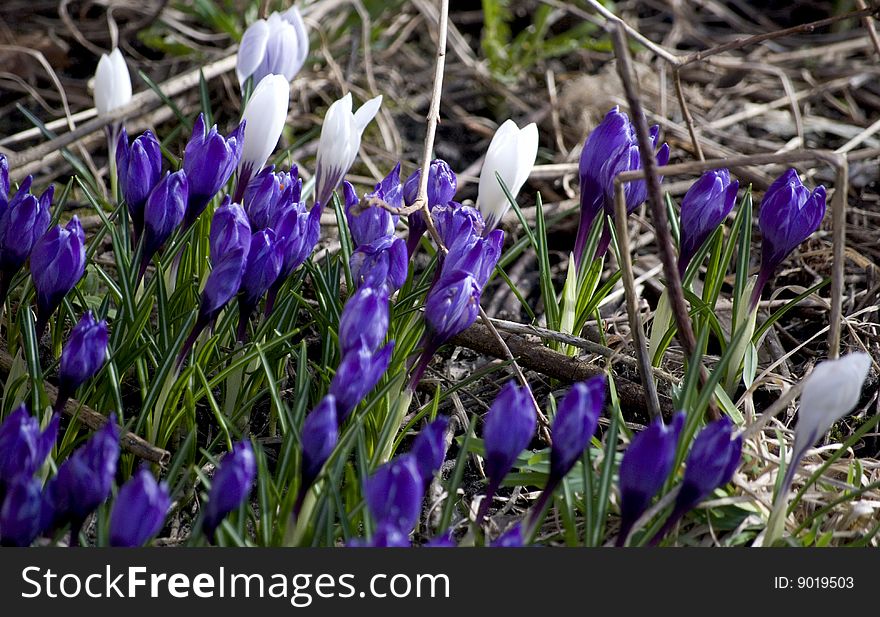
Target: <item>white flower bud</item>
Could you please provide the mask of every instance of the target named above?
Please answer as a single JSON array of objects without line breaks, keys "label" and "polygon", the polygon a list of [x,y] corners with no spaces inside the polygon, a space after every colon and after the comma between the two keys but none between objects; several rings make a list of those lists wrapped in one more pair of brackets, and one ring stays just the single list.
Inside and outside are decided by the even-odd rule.
[{"label": "white flower bud", "polygon": [[105,115],[112,111],[129,103],[132,98],[132,87],[129,72],[124,59],[119,49],[115,48],[109,55],[103,54],[99,61],[95,76],[94,87],[94,100],[96,109],[99,116]]},{"label": "white flower bud", "polygon": [[290,89],[289,82],[281,75],[270,74],[259,82],[246,106],[242,118],[245,123],[242,154],[240,165],[241,175],[248,180],[252,174],[259,171],[263,167],[279,141],[287,117]]},{"label": "white flower bud", "polygon": [[498,128],[488,148],[480,175],[477,205],[485,221],[484,235],[495,228],[510,206],[509,202],[496,176],[497,171],[514,199],[528,177],[536,160],[538,145],[538,131],[534,122],[520,129],[512,120],[507,120]]}]

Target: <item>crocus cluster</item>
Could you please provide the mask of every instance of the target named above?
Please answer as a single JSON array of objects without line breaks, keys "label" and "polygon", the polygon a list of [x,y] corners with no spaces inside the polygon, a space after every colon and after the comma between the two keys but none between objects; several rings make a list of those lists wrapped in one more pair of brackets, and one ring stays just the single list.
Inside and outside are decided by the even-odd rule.
[{"label": "crocus cluster", "polygon": [[[591,229],[597,219],[604,214],[614,217],[614,179],[621,172],[641,169],[641,162],[635,128],[627,115],[616,106],[608,112],[603,120],[590,134],[584,144],[579,164],[580,190],[580,221],[574,251],[576,263],[580,265]],[[632,212],[647,199],[647,189],[644,181],[628,182],[624,188],[627,212]],[[597,257],[604,255],[610,242],[610,229],[604,227],[597,250]],[[658,149],[656,155],[657,164],[663,167],[669,160],[669,146],[664,143]],[[656,148],[659,135],[659,126],[655,125],[650,130],[652,142]]]}]

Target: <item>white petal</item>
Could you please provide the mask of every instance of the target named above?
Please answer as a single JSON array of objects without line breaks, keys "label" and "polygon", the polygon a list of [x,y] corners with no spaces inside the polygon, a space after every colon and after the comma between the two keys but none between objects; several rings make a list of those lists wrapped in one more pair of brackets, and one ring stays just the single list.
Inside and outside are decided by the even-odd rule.
[{"label": "white petal", "polygon": [[270,74],[261,80],[255,89],[244,111],[242,119],[246,121],[241,165],[250,165],[254,172],[262,168],[277,144],[286,121],[289,102],[289,82],[281,75]]},{"label": "white petal", "polygon": [[486,153],[480,175],[477,204],[489,228],[495,227],[509,207],[509,203],[496,176],[496,172],[501,177],[514,198],[520,187],[516,185],[518,179],[518,164],[520,156],[518,151],[520,130],[512,120],[507,120],[497,130]]},{"label": "white petal", "polygon": [[242,38],[237,55],[236,64],[236,71],[239,82],[242,86],[247,78],[253,74],[261,63],[265,55],[267,42],[270,30],[266,20],[258,20],[248,27]]},{"label": "white petal", "polygon": [[103,115],[109,112],[111,104],[112,75],[113,67],[108,55],[103,54],[99,61],[96,72],[94,86],[94,99],[95,105],[98,115]]},{"label": "white petal", "polygon": [[372,121],[379,111],[383,98],[381,95],[365,102],[354,114],[354,123],[358,136],[360,137],[368,124]]},{"label": "white petal", "polygon": [[793,464],[839,419],[850,413],[858,402],[863,385],[871,365],[871,360],[867,353],[856,352],[835,360],[830,360],[818,364],[806,379],[799,409],[793,456]]},{"label": "white petal", "polygon": [[110,57],[113,67],[114,85],[113,98],[115,103],[114,108],[120,107],[128,103],[132,97],[132,89],[129,71],[124,58],[120,50],[116,48],[111,52]]},{"label": "white petal", "polygon": [[120,51],[117,47],[109,56],[105,54],[100,58],[96,72],[94,86],[94,97],[96,109],[99,115],[104,115],[128,103],[132,97],[132,91],[130,77],[125,61]]},{"label": "white petal", "polygon": [[519,131],[517,147],[517,174],[514,184],[516,188],[510,187],[514,194],[517,194],[528,178],[534,165],[537,154],[539,138],[537,127],[535,123],[531,123]]}]

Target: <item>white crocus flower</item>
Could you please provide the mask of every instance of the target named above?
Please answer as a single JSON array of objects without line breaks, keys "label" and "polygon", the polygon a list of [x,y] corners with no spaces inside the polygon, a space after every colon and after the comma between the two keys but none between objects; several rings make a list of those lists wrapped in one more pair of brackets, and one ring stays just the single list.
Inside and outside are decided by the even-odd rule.
[{"label": "white crocus flower", "polygon": [[248,102],[241,118],[245,122],[241,160],[239,166],[239,186],[246,186],[251,177],[263,167],[279,141],[288,113],[290,87],[289,83],[283,75],[270,74],[260,81]]},{"label": "white crocus flower", "polygon": [[332,104],[325,115],[319,142],[316,167],[316,198],[319,203],[326,205],[332,194],[355,161],[359,150],[363,132],[379,111],[383,96],[376,97],[365,102],[356,112],[352,113],[352,98],[350,92]]},{"label": "white crocus flower", "polygon": [[129,72],[124,59],[119,49],[115,48],[109,55],[103,54],[99,61],[95,76],[94,87],[94,100],[96,109],[99,116],[105,115],[116,109],[125,105],[132,99],[132,87]]},{"label": "white crocus flower", "polygon": [[535,124],[531,123],[521,129],[511,120],[507,120],[497,130],[486,153],[480,176],[477,205],[485,221],[484,235],[496,227],[510,206],[509,202],[496,176],[497,172],[510,192],[511,196],[515,198],[528,177],[536,160],[538,145],[538,131]]},{"label": "white crocus flower", "polygon": [[243,35],[237,55],[236,71],[241,87],[249,77],[253,77],[253,82],[256,86],[265,76],[271,74],[283,75],[289,83],[301,69],[308,55],[309,49],[308,33],[298,8],[294,6],[283,13],[274,12],[266,19],[259,19],[249,26]]},{"label": "white crocus flower", "polygon": [[864,382],[867,377],[871,364],[871,356],[862,352],[855,352],[840,358],[819,363],[805,380],[799,409],[792,454],[784,480],[777,495],[767,528],[763,545],[770,546],[781,536],[783,516],[788,504],[788,494],[796,470],[805,453],[830,429],[835,422],[852,412],[859,400]]}]

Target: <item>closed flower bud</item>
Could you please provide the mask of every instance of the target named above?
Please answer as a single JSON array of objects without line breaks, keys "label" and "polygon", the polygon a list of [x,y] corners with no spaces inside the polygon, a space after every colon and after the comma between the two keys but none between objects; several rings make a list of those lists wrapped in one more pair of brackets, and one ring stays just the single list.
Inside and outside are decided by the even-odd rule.
[{"label": "closed flower bud", "polygon": [[220,311],[239,291],[247,264],[248,250],[240,247],[235,247],[227,253],[219,262],[214,264],[201,295],[200,312],[200,321],[204,320],[204,325],[211,323]]},{"label": "closed flower bud", "polygon": [[30,268],[36,290],[38,311],[37,336],[41,337],[50,316],[57,308],[63,299],[76,285],[84,274],[86,262],[84,233],[78,218],[75,214],[65,228],[59,225],[51,229],[35,243],[31,256]]},{"label": "closed flower bud", "polygon": [[[457,188],[457,177],[448,164],[439,158],[430,162],[428,178],[427,199],[429,208],[439,205],[445,205],[454,199]],[[403,196],[406,207],[414,204],[418,196],[418,191],[421,178],[421,167],[410,174],[403,187]]]},{"label": "closed flower bud", "polygon": [[764,286],[778,267],[793,250],[817,230],[823,219],[826,207],[826,191],[824,186],[819,186],[811,192],[803,185],[795,169],[789,169],[770,186],[761,202],[759,217],[759,226],[762,237],[761,264],[758,280],[753,293],[751,306],[756,307]]},{"label": "closed flower bud", "polygon": [[440,277],[429,292],[425,302],[425,317],[435,349],[457,334],[471,326],[475,321],[479,313],[479,305],[481,290],[478,282],[472,274],[459,270]]},{"label": "closed flower bud", "polygon": [[[106,359],[109,336],[106,322],[96,320],[91,311],[87,311],[73,329],[62,351],[59,369],[59,399],[72,395],[77,388],[97,373],[103,365]],[[55,410],[60,411],[58,403]]]},{"label": "closed flower bud", "polygon": [[443,261],[442,272],[452,272],[459,270],[471,273],[481,288],[485,285],[493,271],[502,252],[504,237],[504,231],[495,229],[484,238],[462,234],[447,246],[449,251]]},{"label": "closed flower bud", "polygon": [[624,544],[637,519],[646,511],[652,499],[661,488],[672,470],[678,439],[684,424],[685,414],[679,411],[675,416],[671,425],[667,427],[660,418],[651,423],[646,429],[634,436],[624,455],[619,468],[619,474],[621,525],[617,541],[620,546]]},{"label": "closed flower bud", "polygon": [[714,231],[724,220],[733,207],[738,189],[738,181],[730,182],[730,175],[727,169],[706,171],[691,187],[683,198],[681,206],[679,272],[683,275],[691,259]]},{"label": "closed flower bud", "polygon": [[32,176],[27,176],[12,199],[7,204],[3,193],[4,203],[0,205],[0,275],[8,282],[26,262],[38,240],[45,234],[50,222],[50,209],[55,187],[50,185],[38,198],[29,192]]},{"label": "closed flower bud", "polygon": [[537,126],[532,122],[521,129],[511,120],[507,120],[498,128],[487,150],[480,175],[477,204],[486,224],[487,231],[495,228],[509,208],[510,204],[495,174],[498,173],[510,192],[511,196],[515,198],[531,172],[536,159],[539,140]]},{"label": "closed flower bud", "polygon": [[212,481],[207,503],[204,509],[203,522],[203,529],[209,540],[213,541],[216,530],[227,515],[238,508],[249,497],[257,472],[255,456],[250,442],[243,441],[235,444],[232,451],[224,457],[218,466]]},{"label": "closed flower bud", "polygon": [[375,192],[365,196],[363,204],[359,199],[350,183],[344,181],[345,212],[350,232],[355,245],[362,245],[371,243],[393,234],[398,217],[384,207],[377,205],[369,205],[369,201],[374,198],[383,201],[392,208],[398,209],[402,207],[402,196],[399,178],[400,163],[399,162],[384,180],[376,185]]},{"label": "closed flower bud", "polygon": [[72,524],[72,542],[77,543],[76,536],[85,518],[109,497],[116,471],[119,454],[119,435],[115,415],[111,415],[103,427],[92,435],[89,440],[62,463],[55,478],[51,481],[47,488],[54,513],[53,519],[56,524],[62,525],[68,522]]},{"label": "closed flower bud", "polygon": [[39,422],[29,414],[26,406],[22,402],[0,425],[0,499],[2,499],[3,489],[17,476],[31,476],[41,467],[55,443],[57,437],[59,418],[54,415],[45,430],[41,432]]},{"label": "closed flower bud", "polygon": [[465,237],[469,240],[476,236],[482,236],[485,229],[483,218],[479,211],[469,206],[464,206],[456,202],[449,202],[448,204],[434,207],[432,211],[432,217],[436,228],[444,244],[448,247]]},{"label": "closed flower bud", "polygon": [[110,54],[102,54],[96,71],[94,85],[94,101],[98,116],[103,116],[116,109],[124,106],[130,102],[132,97],[132,87],[129,72],[124,59],[119,49],[115,47]]},{"label": "closed flower bud", "polygon": [[138,547],[143,545],[154,537],[162,528],[171,503],[167,485],[156,481],[152,473],[147,469],[142,469],[120,488],[110,516],[110,545],[116,547]]},{"label": "closed flower bud", "polygon": [[241,205],[232,203],[228,195],[221,206],[217,208],[212,219],[209,239],[210,257],[212,264],[218,264],[228,253],[238,250],[242,250],[246,253],[250,250],[252,231],[247,215]]},{"label": "closed flower bud", "polygon": [[43,501],[41,491],[41,484],[39,480],[28,475],[20,475],[8,485],[4,498],[0,493],[0,546],[25,547],[30,546],[41,530],[42,511]]},{"label": "closed flower bud", "polygon": [[419,518],[425,487],[415,458],[409,454],[404,454],[379,467],[364,483],[364,496],[370,513],[378,526],[387,525],[405,534],[412,530]]},{"label": "closed flower bud", "polygon": [[302,456],[301,479],[301,492],[307,490],[317,477],[336,446],[338,438],[337,412],[335,398],[331,395],[326,395],[317,406],[306,418],[301,429]]},{"label": "closed flower bud", "polygon": [[353,253],[350,262],[350,269],[356,284],[360,286],[365,285],[377,287],[385,285],[390,293],[402,287],[406,280],[408,272],[408,262],[405,242],[400,238],[393,236],[385,236],[371,243],[359,246]]},{"label": "closed flower bud", "polygon": [[558,482],[568,474],[575,464],[579,460],[596,430],[605,402],[606,379],[603,374],[589,380],[574,384],[568,393],[559,405],[552,426],[553,443],[551,451],[550,472],[551,482]]},{"label": "closed flower bud", "polygon": [[392,341],[374,353],[363,340],[359,346],[344,355],[331,382],[329,392],[336,400],[339,424],[341,425],[354,409],[376,385],[389,366],[394,345]]},{"label": "closed flower bud", "polygon": [[188,178],[183,170],[172,173],[168,173],[155,187],[148,197],[144,210],[144,229],[142,247],[142,257],[140,275],[143,275],[151,259],[166,242],[184,219],[188,196]]},{"label": "closed flower bud", "polygon": [[256,87],[243,112],[244,131],[236,202],[240,199],[251,177],[263,167],[279,141],[287,116],[289,104],[290,88],[288,81],[282,75],[268,74]]},{"label": "closed flower bud", "polygon": [[328,204],[333,192],[338,186],[355,161],[360,145],[362,135],[366,127],[378,113],[382,100],[381,96],[372,99],[363,104],[356,112],[352,113],[352,98],[350,93],[330,105],[324,119],[319,142],[316,167],[316,201],[324,205]]},{"label": "closed flower bud", "polygon": [[427,483],[442,466],[446,453],[445,433],[448,423],[448,417],[441,417],[427,425],[420,431],[413,442],[410,452],[415,458],[423,480]]},{"label": "closed flower bud", "polygon": [[484,419],[483,436],[485,451],[485,469],[489,484],[485,501],[489,501],[504,477],[508,474],[520,453],[529,445],[535,433],[536,427],[536,412],[526,387],[518,387],[511,380],[504,385],[492,404]]},{"label": "closed flower bud", "polygon": [[339,340],[342,353],[345,354],[360,347],[363,341],[372,352],[380,346],[386,335],[389,323],[389,307],[387,291],[383,288],[375,288],[368,286],[362,286],[347,300],[340,319],[339,328]]},{"label": "closed flower bud", "polygon": [[289,83],[302,67],[308,55],[309,47],[308,34],[300,12],[295,5],[283,13],[274,12],[266,19],[258,19],[247,28],[242,38],[237,55],[236,72],[241,87],[250,76],[256,86],[263,78],[270,74],[282,75]]},{"label": "closed flower bud", "polygon": [[204,117],[200,112],[193,126],[192,135],[185,148],[183,166],[189,185],[185,222],[185,227],[189,228],[203,211],[207,205],[227,182],[241,160],[245,127],[243,122],[226,138],[219,134],[215,125],[207,129]]},{"label": "closed flower bud", "polygon": [[716,489],[730,482],[741,458],[742,436],[732,439],[732,435],[734,428],[730,418],[726,416],[706,426],[696,437],[687,456],[684,477],[676,501],[672,518],[682,515],[693,508],[712,493]]},{"label": "closed flower bud", "polygon": [[153,189],[160,182],[162,165],[162,154],[160,144],[152,132],[148,130],[138,137],[129,145],[127,133],[123,127],[120,133],[116,151],[116,161],[119,184],[134,226],[136,237],[140,236],[143,228],[144,208],[148,197]]},{"label": "closed flower bud", "polygon": [[266,316],[271,315],[278,291],[291,274],[310,256],[319,238],[320,232],[320,219],[322,207],[318,203],[309,211],[305,210],[304,203],[298,203],[293,207],[279,213],[275,223],[276,239],[282,255],[282,266],[276,281],[270,289],[266,300],[265,311]]},{"label": "closed flower bud", "polygon": [[266,229],[253,235],[240,290],[239,303],[239,340],[245,340],[247,321],[260,299],[277,279],[282,266],[283,258],[279,247],[275,240],[275,232],[271,229]]},{"label": "closed flower bud", "polygon": [[298,180],[294,181],[290,173],[283,172],[273,173],[273,167],[269,166],[260,171],[249,183],[244,195],[244,205],[252,228],[255,232],[271,226],[277,217],[279,210],[287,208],[287,200],[293,201],[293,196],[296,184],[302,184]]}]

